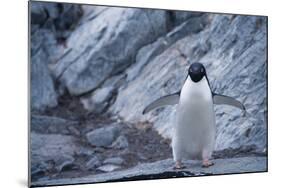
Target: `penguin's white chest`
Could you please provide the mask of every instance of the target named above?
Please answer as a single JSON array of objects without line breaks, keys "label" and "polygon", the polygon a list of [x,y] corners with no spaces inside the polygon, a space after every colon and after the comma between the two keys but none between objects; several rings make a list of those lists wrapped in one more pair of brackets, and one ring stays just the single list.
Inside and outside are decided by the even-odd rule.
[{"label": "penguin's white chest", "polygon": [[189,77],[186,81],[181,91],[179,103],[177,107],[177,111],[176,124],[174,128],[173,143],[173,152],[175,160],[188,159],[195,159],[210,158],[214,147],[215,141],[215,119],[213,105],[212,94],[207,81],[205,77],[201,81],[194,83]]}]

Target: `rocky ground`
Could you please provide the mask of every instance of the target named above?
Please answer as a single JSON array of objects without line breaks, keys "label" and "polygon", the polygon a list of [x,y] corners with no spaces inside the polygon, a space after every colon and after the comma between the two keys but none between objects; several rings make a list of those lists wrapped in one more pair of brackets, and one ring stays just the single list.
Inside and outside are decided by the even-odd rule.
[{"label": "rocky ground", "polygon": [[171,178],[189,177],[200,176],[217,175],[243,173],[256,172],[267,172],[267,157],[241,157],[243,158],[222,159],[218,159],[214,160],[215,164],[214,166],[207,168],[201,168],[199,163],[195,161],[186,161],[185,165],[189,165],[185,169],[179,170],[174,170],[172,167],[173,163],[172,159],[168,159],[159,161],[152,163],[147,163],[136,166],[127,170],[113,172],[105,174],[106,176],[102,174],[98,175],[89,175],[84,177],[69,179],[66,178],[60,179],[47,180],[39,182],[34,182],[34,186],[51,185],[62,185],[66,184],[87,183],[114,182],[122,181],[143,180]]},{"label": "rocky ground", "polygon": [[[31,123],[30,127],[31,155],[31,176],[33,185],[112,181],[177,176],[193,176],[199,173],[230,173],[266,170],[267,140],[267,18],[262,16],[251,16],[218,14],[182,11],[157,10],[55,3],[31,2],[30,51]],[[170,143],[172,128],[174,123],[175,107],[160,108],[146,115],[141,113],[145,106],[157,98],[180,90],[186,76],[189,64],[200,61],[206,68],[211,87],[214,92],[234,97],[245,105],[248,113],[247,117],[242,117],[241,111],[227,106],[215,106],[217,131],[215,151],[213,156],[217,164],[208,171],[197,167],[185,169],[182,173],[171,171],[172,161]],[[106,172],[108,179],[103,178]]]},{"label": "rocky ground", "polygon": [[[170,141],[161,137],[152,127],[151,123],[145,122],[139,123],[135,125],[125,123],[118,119],[114,119],[109,116],[102,116],[87,112],[83,109],[81,104],[75,103],[75,99],[72,98],[61,102],[60,108],[54,108],[43,114],[33,114],[31,118],[31,137],[32,181],[36,181],[44,179],[52,179],[82,177],[86,175],[103,173],[130,168],[139,164],[144,163],[171,158],[171,149],[169,146]],[[78,114],[76,110],[80,110]]]},{"label": "rocky ground", "polygon": [[[46,180],[51,180],[67,183],[69,179],[90,176],[97,177],[97,180],[94,179],[90,182],[111,181],[111,178],[99,180],[97,175],[116,171],[120,174],[124,170],[134,167],[134,172],[138,174],[136,169],[142,166],[143,163],[154,164],[154,162],[172,158],[172,152],[169,139],[165,139],[159,135],[150,122],[143,122],[135,124],[131,124],[115,118],[109,115],[103,116],[88,112],[84,110],[82,104],[74,98],[68,95],[63,97],[59,102],[61,107],[49,109],[44,113],[33,113],[31,117],[31,148],[32,170],[31,168],[32,181],[36,184],[48,184]],[[219,151],[215,151],[213,155],[214,159],[225,159],[238,158],[243,161],[242,157],[265,157],[266,153],[256,151],[254,146],[250,146],[237,149],[227,149]],[[160,174],[170,170],[174,166],[170,159],[168,165],[160,166],[161,170],[165,166],[168,168],[161,172],[158,168],[158,176],[156,175],[157,167],[152,177],[172,177],[176,174]],[[193,171],[189,171],[189,177],[198,174]],[[264,171],[262,169],[254,167],[252,171]],[[116,180],[122,180],[125,176],[120,175]],[[130,179],[133,179],[133,174]],[[240,166],[237,171],[241,168]]]},{"label": "rocky ground", "polygon": [[[180,171],[173,171],[172,152],[169,139],[165,139],[159,135],[150,122],[144,122],[136,124],[129,124],[119,119],[115,119],[108,115],[102,116],[87,112],[78,101],[66,95],[60,103],[60,107],[49,109],[43,114],[33,114],[31,118],[31,160],[32,158],[31,172],[33,185],[49,185],[94,182],[121,181],[131,180],[191,176],[254,171],[266,171],[266,152],[257,152],[254,146],[250,146],[233,149],[229,148],[224,150],[214,152],[213,157],[216,163],[215,167],[210,170],[202,169],[200,163],[193,162],[191,166],[187,163],[187,168]],[[235,161],[231,168],[228,163]]]}]

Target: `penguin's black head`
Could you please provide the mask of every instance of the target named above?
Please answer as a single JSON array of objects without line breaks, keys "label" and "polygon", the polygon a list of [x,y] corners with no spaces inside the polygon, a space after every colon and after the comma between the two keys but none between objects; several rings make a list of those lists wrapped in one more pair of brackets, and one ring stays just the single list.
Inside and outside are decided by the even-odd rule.
[{"label": "penguin's black head", "polygon": [[206,74],[206,72],[204,66],[200,63],[193,63],[189,68],[188,73],[190,76],[192,81],[195,82],[199,82]]}]

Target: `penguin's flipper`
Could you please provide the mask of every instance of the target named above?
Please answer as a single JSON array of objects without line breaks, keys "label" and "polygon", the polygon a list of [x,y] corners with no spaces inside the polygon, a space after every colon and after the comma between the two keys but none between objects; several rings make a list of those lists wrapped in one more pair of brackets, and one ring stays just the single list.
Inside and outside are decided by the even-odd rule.
[{"label": "penguin's flipper", "polygon": [[213,94],[213,103],[218,105],[222,104],[229,105],[236,107],[244,111],[245,113],[246,109],[245,106],[239,101],[231,97],[227,96],[214,93]]},{"label": "penguin's flipper", "polygon": [[180,96],[180,92],[179,92],[165,96],[162,97],[156,100],[151,103],[143,110],[143,114],[145,114],[154,109],[157,108],[168,105],[171,105],[178,104]]}]

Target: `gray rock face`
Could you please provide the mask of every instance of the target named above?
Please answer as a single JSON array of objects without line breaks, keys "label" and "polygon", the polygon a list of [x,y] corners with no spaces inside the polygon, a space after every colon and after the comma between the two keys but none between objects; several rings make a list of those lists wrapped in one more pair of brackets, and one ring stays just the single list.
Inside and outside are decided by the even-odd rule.
[{"label": "gray rock face", "polygon": [[31,133],[31,162],[32,160],[31,172],[34,176],[38,173],[42,172],[55,171],[53,170],[60,172],[64,168],[68,166],[73,164],[74,160],[73,155],[81,149],[75,145],[75,139],[71,136],[67,136],[55,134],[48,135],[33,133]]},{"label": "gray rock face", "polygon": [[47,64],[44,63],[44,61],[47,57],[45,53],[40,49],[39,50],[35,55],[31,57],[31,108],[32,110],[36,109],[44,111],[43,110],[47,107],[53,107],[57,105],[57,94],[54,87],[54,83],[52,78],[51,78]]},{"label": "gray rock face", "polygon": [[[216,106],[217,124],[217,140],[216,149],[223,149],[229,147],[239,147],[243,145],[254,145],[263,150],[266,145],[266,120],[265,113],[267,112],[266,105],[266,63],[267,59],[266,54],[266,18],[262,17],[236,16],[212,15],[209,18],[210,23],[208,27],[199,33],[188,36],[178,41],[166,49],[161,50],[156,55],[149,58],[147,63],[143,63],[142,58],[146,61],[147,57],[138,54],[137,62],[127,70],[131,75],[129,78],[128,83],[119,89],[116,101],[110,109],[110,111],[119,115],[127,121],[135,122],[148,120],[154,123],[154,127],[165,137],[171,137],[175,113],[175,107],[168,107],[154,111],[145,117],[140,115],[145,106],[161,96],[175,92],[180,90],[185,78],[187,74],[188,62],[194,62],[199,61],[203,63],[207,70],[211,86],[214,92],[233,96],[244,103],[250,115],[243,119],[239,110],[224,106]],[[158,41],[150,46],[157,46]],[[138,53],[143,53],[142,50]]]},{"label": "gray rock face", "polygon": [[104,127],[97,129],[96,129],[86,134],[87,141],[92,145],[94,146],[101,147],[105,147],[110,146],[115,139],[116,139],[119,134],[120,129],[119,128],[119,127],[113,125],[111,126]]},{"label": "gray rock face", "polygon": [[60,59],[57,64],[53,65],[52,69],[56,78],[60,80],[67,88],[70,93],[74,95],[79,95],[97,88],[108,77],[122,71],[128,66],[134,62],[134,58],[137,51],[142,46],[151,42],[167,31],[165,16],[165,11],[155,11],[125,8],[110,8],[110,10],[106,10],[94,19],[93,19],[82,25],[72,33],[68,41],[68,45],[71,47],[68,53],[63,55],[63,58]]},{"label": "gray rock face", "polygon": [[66,41],[70,34],[70,31],[74,29],[82,15],[82,9],[77,5],[52,3],[32,2],[30,7],[31,15],[31,57],[30,61],[31,77],[31,104],[32,110],[36,110],[43,111],[47,108],[57,106],[57,99],[60,94],[56,91],[54,82],[56,81],[52,78],[49,66],[57,61],[65,49]]},{"label": "gray rock face", "polygon": [[[166,48],[181,37],[200,31],[206,26],[206,16],[200,13],[184,12],[176,12],[160,10],[118,8],[98,6],[83,6],[67,4],[32,2],[31,7],[32,25],[31,23],[32,36],[31,55],[40,48],[46,54],[47,58],[41,58],[40,62],[45,63],[48,67],[45,71],[50,80],[56,84],[50,83],[48,87],[41,83],[44,90],[40,92],[55,96],[57,97],[32,97],[36,103],[44,103],[36,105],[36,109],[43,110],[47,107],[53,107],[57,105],[57,98],[64,93],[65,89],[69,91],[71,95],[84,95],[94,91],[91,97],[83,97],[81,100],[86,109],[99,113],[103,112],[113,102],[107,101],[104,103],[96,103],[96,100],[100,101],[99,97],[92,97],[105,89],[109,85],[115,89],[120,86],[120,81],[116,84],[107,84],[116,80],[115,75],[122,72],[135,62],[135,57],[140,48],[156,40],[178,25],[185,22],[180,32],[176,31],[169,36],[166,41],[160,41],[156,50],[152,49],[152,53],[146,57],[158,54],[159,49]],[[37,82],[33,89],[37,91]],[[38,71],[32,68],[32,72]],[[48,92],[46,88],[51,88]]]},{"label": "gray rock face", "polygon": [[[181,24],[173,29],[172,31],[168,33],[164,36],[157,39],[157,41],[151,44],[145,46],[139,50],[137,55],[136,57],[136,61],[137,63],[133,66],[126,70],[127,77],[127,81],[130,82],[137,77],[144,67],[146,65],[156,57],[162,53],[167,49],[173,44],[184,37],[188,35],[191,35],[199,32],[203,30],[208,24],[208,16],[206,15],[201,15],[201,14],[198,16],[192,17],[186,20]],[[179,53],[178,55],[182,55],[177,50],[176,53]]]},{"label": "gray rock face", "polygon": [[267,161],[265,157],[242,157],[244,158],[222,159],[218,159],[214,161],[216,165],[209,168],[202,168],[201,165],[195,162],[187,162],[189,168],[178,171],[173,170],[174,160],[170,159],[159,161],[152,163],[142,164],[127,170],[112,172],[105,174],[96,175],[92,175],[85,177],[80,178],[62,179],[56,179],[44,181],[33,182],[33,186],[37,186],[56,185],[61,185],[66,183],[86,183],[109,182],[119,181],[140,180],[154,179],[165,178],[184,177],[201,176],[215,174],[227,174],[253,172],[267,172],[266,161]]}]

